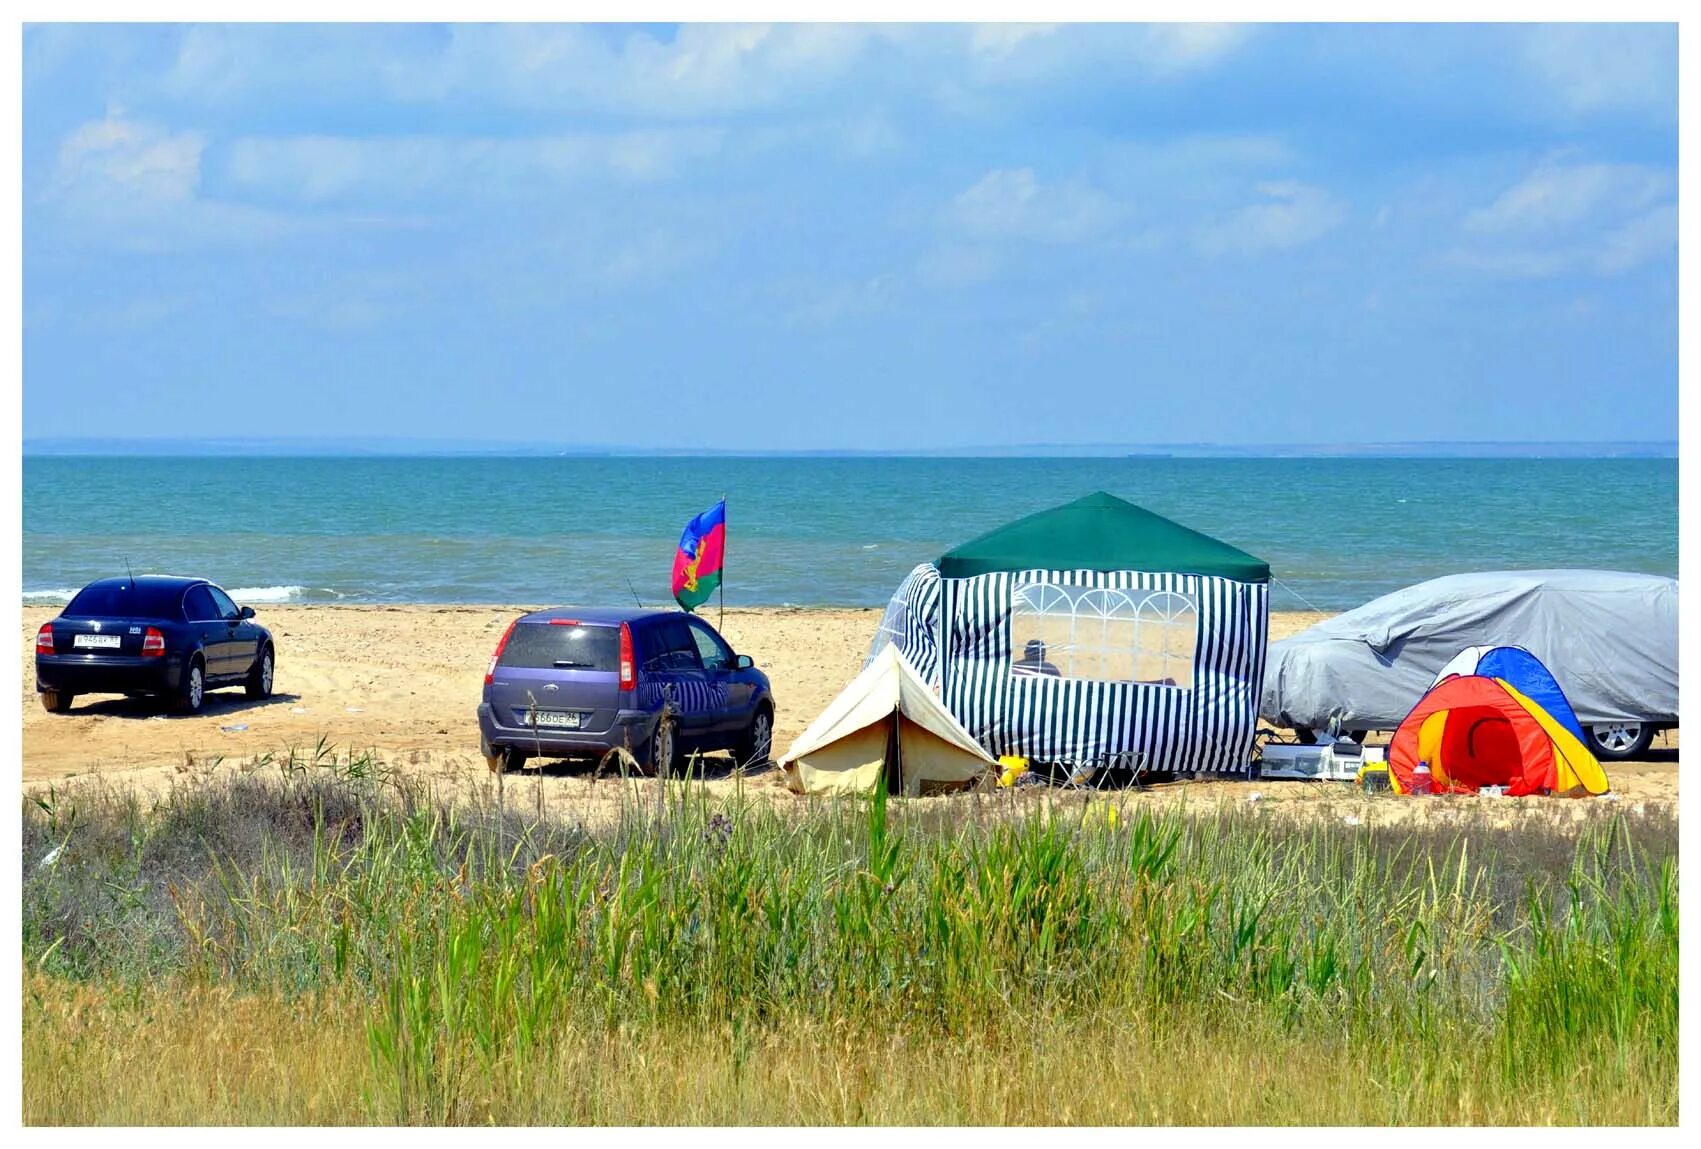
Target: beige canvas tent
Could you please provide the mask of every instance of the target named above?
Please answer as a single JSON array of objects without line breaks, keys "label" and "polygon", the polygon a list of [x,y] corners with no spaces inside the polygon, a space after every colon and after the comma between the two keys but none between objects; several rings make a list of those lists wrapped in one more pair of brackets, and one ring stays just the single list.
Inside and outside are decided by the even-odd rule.
[{"label": "beige canvas tent", "polygon": [[895,645],[889,645],[876,656],[794,743],[781,761],[790,789],[807,794],[867,792],[875,788],[883,774],[894,793],[918,794],[924,783],[966,783],[981,778],[997,764],[942,704]]}]

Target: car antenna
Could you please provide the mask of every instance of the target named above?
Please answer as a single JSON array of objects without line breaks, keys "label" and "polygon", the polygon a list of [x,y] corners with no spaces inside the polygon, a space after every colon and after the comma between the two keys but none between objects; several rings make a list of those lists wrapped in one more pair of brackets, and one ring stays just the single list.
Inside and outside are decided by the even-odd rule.
[{"label": "car antenna", "polygon": [[646,609],[633,584],[629,576],[626,580],[637,604],[640,609]]},{"label": "car antenna", "polygon": [[134,573],[127,555],[125,558],[126,569],[132,586],[132,589],[134,585]]}]

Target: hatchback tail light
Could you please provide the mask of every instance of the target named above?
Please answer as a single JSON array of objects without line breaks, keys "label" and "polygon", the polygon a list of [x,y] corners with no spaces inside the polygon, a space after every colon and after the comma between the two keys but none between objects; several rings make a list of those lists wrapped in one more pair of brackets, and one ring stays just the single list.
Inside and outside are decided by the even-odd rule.
[{"label": "hatchback tail light", "polygon": [[53,654],[55,652],[54,637],[51,623],[44,623],[38,631],[36,639],[36,649],[37,653]]},{"label": "hatchback tail light", "polygon": [[145,632],[142,645],[142,654],[146,657],[159,657],[165,654],[166,646],[163,634],[157,628],[149,627]]},{"label": "hatchback tail light", "polygon": [[623,622],[620,627],[619,640],[619,690],[629,691],[636,689],[636,677],[632,638],[629,625]]},{"label": "hatchback tail light", "polygon": [[493,683],[494,672],[518,620],[516,619],[508,625],[495,648],[491,657],[484,680],[485,685]]}]

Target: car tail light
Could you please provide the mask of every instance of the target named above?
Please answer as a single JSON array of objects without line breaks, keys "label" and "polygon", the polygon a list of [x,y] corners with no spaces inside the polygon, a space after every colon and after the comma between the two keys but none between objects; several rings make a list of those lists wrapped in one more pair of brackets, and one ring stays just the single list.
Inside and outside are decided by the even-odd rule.
[{"label": "car tail light", "polygon": [[636,686],[635,665],[631,632],[628,624],[622,623],[620,627],[619,642],[619,690],[624,691],[634,690]]},{"label": "car tail light", "polygon": [[483,683],[487,685],[493,683],[494,672],[518,620],[511,622],[501,637],[492,654]]},{"label": "car tail light", "polygon": [[36,650],[38,654],[42,653],[51,654],[55,652],[54,637],[51,623],[44,623],[38,631],[36,642]]},{"label": "car tail light", "polygon": [[163,634],[157,628],[149,627],[145,632],[142,645],[142,655],[148,657],[159,657],[165,654],[166,646]]},{"label": "car tail light", "polygon": [[550,620],[550,625],[567,626],[581,626],[580,620],[574,619],[557,618]]}]

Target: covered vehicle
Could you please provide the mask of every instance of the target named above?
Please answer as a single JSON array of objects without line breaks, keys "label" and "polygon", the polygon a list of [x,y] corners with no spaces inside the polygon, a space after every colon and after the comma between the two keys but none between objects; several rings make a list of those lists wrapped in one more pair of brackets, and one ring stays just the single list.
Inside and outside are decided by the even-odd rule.
[{"label": "covered vehicle", "polygon": [[1677,582],[1664,576],[1608,571],[1560,570],[1469,573],[1434,579],[1382,597],[1270,646],[1259,713],[1268,722],[1297,729],[1303,738],[1325,730],[1350,732],[1395,729],[1446,667],[1465,647],[1521,646],[1546,665],[1572,705],[1589,750],[1601,759],[1620,760],[1645,751],[1654,732],[1677,725],[1678,673]]}]

